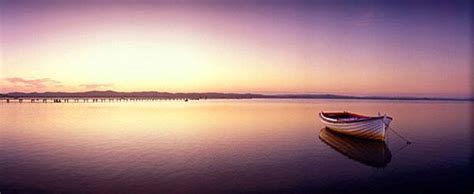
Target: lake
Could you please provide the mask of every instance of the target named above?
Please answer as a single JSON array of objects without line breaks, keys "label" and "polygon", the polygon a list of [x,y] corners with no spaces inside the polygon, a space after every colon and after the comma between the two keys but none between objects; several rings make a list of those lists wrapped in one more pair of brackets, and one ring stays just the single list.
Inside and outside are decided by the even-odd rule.
[{"label": "lake", "polygon": [[[439,193],[472,193],[472,102],[361,100],[333,100],[321,99],[301,100],[293,99],[283,100],[252,99],[248,100],[220,100],[92,103],[0,103],[0,193],[7,193],[287,193]],[[341,136],[324,130],[317,114],[321,111],[346,110],[369,115],[387,114],[394,118],[390,126],[413,143],[409,145],[389,130],[387,144]]]}]

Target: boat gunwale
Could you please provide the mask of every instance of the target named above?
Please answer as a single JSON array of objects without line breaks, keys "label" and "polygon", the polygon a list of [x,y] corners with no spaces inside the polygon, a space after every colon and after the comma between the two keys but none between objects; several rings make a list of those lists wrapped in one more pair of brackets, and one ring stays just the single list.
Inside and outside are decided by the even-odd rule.
[{"label": "boat gunwale", "polygon": [[[385,117],[391,120],[392,120],[392,118],[387,116],[378,116],[374,117],[362,115],[356,114],[349,112],[345,111],[341,112],[325,112],[321,111],[319,114],[320,118],[327,122],[332,123],[352,123],[368,121],[373,120],[382,119]],[[324,115],[326,113],[348,113],[362,118],[355,120],[343,120],[339,121],[331,118]]]}]

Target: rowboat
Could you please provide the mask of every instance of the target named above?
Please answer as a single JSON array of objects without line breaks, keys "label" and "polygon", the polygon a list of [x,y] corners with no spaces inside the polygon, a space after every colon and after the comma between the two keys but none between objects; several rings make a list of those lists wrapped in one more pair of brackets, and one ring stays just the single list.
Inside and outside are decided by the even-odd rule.
[{"label": "rowboat", "polygon": [[392,119],[392,118],[386,115],[382,116],[373,116],[375,117],[361,115],[344,111],[345,112],[320,112],[319,115],[322,122],[329,129],[336,132],[357,137],[376,140],[381,141],[385,141],[386,131]]},{"label": "rowboat", "polygon": [[326,128],[320,129],[319,139],[333,149],[338,152],[352,160],[359,162],[365,165],[378,168],[387,166],[390,162],[392,157],[391,153],[385,142],[369,140],[369,139],[354,138],[354,137],[334,132]]}]

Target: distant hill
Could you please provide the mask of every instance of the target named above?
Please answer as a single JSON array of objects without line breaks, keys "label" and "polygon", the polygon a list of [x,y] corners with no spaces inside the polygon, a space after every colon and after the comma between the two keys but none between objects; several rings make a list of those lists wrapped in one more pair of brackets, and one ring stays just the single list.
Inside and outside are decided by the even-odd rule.
[{"label": "distant hill", "polygon": [[445,98],[423,97],[394,97],[372,96],[351,96],[327,94],[279,94],[271,95],[247,93],[219,93],[215,92],[199,93],[176,93],[152,91],[134,92],[119,92],[108,90],[106,91],[98,91],[76,92],[46,92],[40,93],[34,92],[30,93],[18,92],[13,92],[5,94],[0,94],[0,97],[21,98],[171,98],[208,99],[247,99],[254,98],[277,99],[356,99],[379,100],[440,100],[463,101],[474,101],[474,98],[467,98],[463,99],[459,98]]}]

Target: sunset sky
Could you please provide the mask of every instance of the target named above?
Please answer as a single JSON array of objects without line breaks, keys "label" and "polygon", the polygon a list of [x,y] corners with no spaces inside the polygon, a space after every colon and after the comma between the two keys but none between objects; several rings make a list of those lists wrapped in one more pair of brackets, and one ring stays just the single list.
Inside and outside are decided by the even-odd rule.
[{"label": "sunset sky", "polygon": [[3,0],[0,5],[1,52],[0,71],[0,93],[19,91],[23,92],[109,90],[130,91],[210,92],[299,93],[326,93],[356,95],[466,97],[471,97],[471,29],[472,17],[469,2],[445,3],[379,3],[327,3],[304,1],[262,1],[258,4],[251,0],[231,1],[186,1],[172,2],[87,0],[83,1],[47,1]]}]

